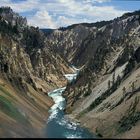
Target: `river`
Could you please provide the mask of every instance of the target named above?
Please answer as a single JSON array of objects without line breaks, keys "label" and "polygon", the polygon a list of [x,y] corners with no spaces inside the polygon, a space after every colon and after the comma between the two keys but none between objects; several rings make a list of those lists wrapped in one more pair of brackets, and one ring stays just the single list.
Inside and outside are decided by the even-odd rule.
[{"label": "river", "polygon": [[[51,108],[49,111],[49,117],[47,121],[46,130],[45,128],[46,133],[46,137],[49,138],[95,138],[87,129],[80,127],[81,126],[77,123],[71,122],[65,115],[65,114],[64,110],[66,106],[66,102],[64,97],[62,95],[63,91],[67,88],[65,87],[61,87],[63,88],[59,88],[48,93],[49,96],[53,99],[55,103]],[[66,74],[65,77],[71,82],[76,79],[77,73],[78,75],[79,70],[74,67],[73,66],[73,70],[76,72],[73,74]]]}]

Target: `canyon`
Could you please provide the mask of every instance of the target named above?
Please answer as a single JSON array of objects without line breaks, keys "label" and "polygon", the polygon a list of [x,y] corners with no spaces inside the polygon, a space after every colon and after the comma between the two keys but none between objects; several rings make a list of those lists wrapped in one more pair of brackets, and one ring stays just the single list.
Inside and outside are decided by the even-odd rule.
[{"label": "canyon", "polygon": [[[87,23],[75,24],[70,26],[57,29],[52,29],[48,30],[30,26],[27,24],[27,20],[16,13],[9,7],[1,7],[0,10],[0,137],[44,137],[43,130],[46,125],[46,121],[50,115],[49,110],[54,104],[54,100],[49,96],[49,93],[58,88],[66,87],[62,94],[66,101],[65,114],[73,121],[78,121],[83,128],[86,128],[96,136],[102,138],[140,138],[139,132],[140,128],[140,43],[140,11],[136,11],[132,13],[127,13],[109,21],[104,21],[93,23]],[[79,70],[76,77],[72,80],[67,80],[70,74],[75,75],[71,65],[73,65]]]}]

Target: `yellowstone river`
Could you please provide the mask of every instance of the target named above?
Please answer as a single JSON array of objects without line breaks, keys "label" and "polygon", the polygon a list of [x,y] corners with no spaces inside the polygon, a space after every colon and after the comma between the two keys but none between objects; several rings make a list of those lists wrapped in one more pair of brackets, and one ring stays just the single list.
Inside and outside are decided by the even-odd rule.
[{"label": "yellowstone river", "polygon": [[[64,110],[66,106],[66,102],[64,97],[62,95],[63,91],[67,88],[65,87],[61,87],[63,88],[59,88],[53,91],[48,93],[49,96],[53,99],[55,103],[51,108],[49,111],[49,117],[47,122],[46,131],[47,132],[46,135],[47,138],[95,138],[87,129],[80,127],[80,125],[76,123],[70,121],[65,115],[65,114]],[[75,72],[74,74],[66,74],[65,77],[71,82],[76,79],[76,77],[79,71],[78,69],[74,68]]]}]

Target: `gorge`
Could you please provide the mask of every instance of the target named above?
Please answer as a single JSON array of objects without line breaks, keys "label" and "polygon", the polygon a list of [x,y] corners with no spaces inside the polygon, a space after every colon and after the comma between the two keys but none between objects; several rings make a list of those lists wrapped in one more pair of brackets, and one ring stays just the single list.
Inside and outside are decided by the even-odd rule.
[{"label": "gorge", "polygon": [[[16,13],[9,7],[1,7],[0,10],[0,137],[24,137],[71,138],[92,138],[96,137],[105,138],[140,138],[139,132],[140,128],[140,42],[140,11],[125,14],[109,21],[104,21],[93,23],[84,23],[76,24],[63,28],[49,30],[27,25],[27,20]],[[79,123],[75,123],[77,119]]]},{"label": "gorge", "polygon": [[[95,137],[92,133],[88,132],[89,131],[85,129],[80,127],[78,123],[74,122],[73,122],[67,118],[64,114],[64,110],[66,106],[66,102],[62,95],[63,92],[65,91],[66,87],[62,87],[64,88],[59,88],[53,91],[48,93],[49,96],[52,97],[55,103],[51,108],[49,112],[50,112],[50,116],[49,117],[46,126],[47,124],[46,133],[47,133],[46,136],[48,138],[95,138]],[[76,77],[79,71],[80,70],[76,69],[74,74],[67,74],[66,76],[69,82],[73,82],[72,81],[77,78]]]}]

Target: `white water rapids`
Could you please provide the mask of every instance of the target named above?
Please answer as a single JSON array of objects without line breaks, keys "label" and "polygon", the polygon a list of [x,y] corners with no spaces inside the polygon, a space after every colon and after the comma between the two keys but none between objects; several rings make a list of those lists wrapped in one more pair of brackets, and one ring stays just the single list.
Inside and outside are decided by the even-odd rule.
[{"label": "white water rapids", "polygon": [[[93,138],[93,135],[86,129],[80,127],[79,124],[73,123],[75,122],[70,122],[68,118],[67,119],[64,113],[64,110],[66,106],[66,102],[64,97],[62,95],[63,91],[67,88],[65,87],[61,87],[63,88],[59,88],[48,93],[49,96],[54,100],[55,104],[53,105],[49,111],[50,115],[47,122],[46,130],[45,130],[47,134],[46,135],[47,138]],[[74,67],[73,66],[73,70],[76,72],[73,74],[66,74],[65,77],[71,82],[76,79],[78,72],[80,71]]]}]

